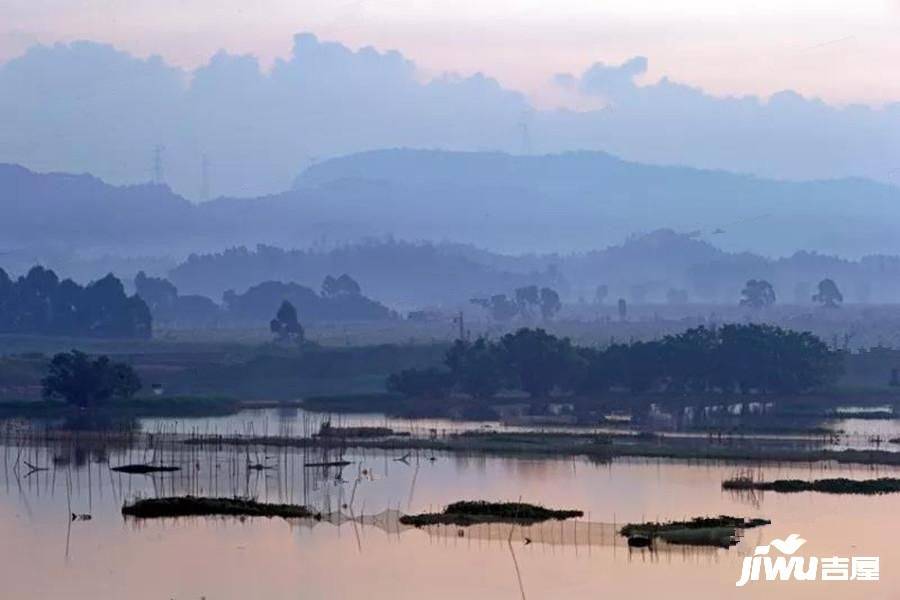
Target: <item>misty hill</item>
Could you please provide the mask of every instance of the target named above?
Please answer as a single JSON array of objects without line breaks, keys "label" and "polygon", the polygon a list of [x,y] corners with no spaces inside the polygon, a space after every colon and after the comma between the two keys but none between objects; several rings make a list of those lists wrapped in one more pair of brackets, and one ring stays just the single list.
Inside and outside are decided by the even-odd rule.
[{"label": "misty hill", "polygon": [[409,240],[449,240],[505,254],[585,252],[619,243],[630,234],[664,228],[688,232],[727,251],[749,251],[768,256],[811,250],[854,257],[874,253],[900,253],[900,188],[858,179],[805,182],[783,182],[730,173],[630,163],[600,152],[585,152],[540,156],[408,150],[381,150],[337,158],[314,165],[299,177],[295,190],[257,198],[220,198],[199,204],[190,203],[160,183],[115,187],[88,175],[40,174],[12,165],[0,165],[0,251],[20,250],[25,264],[99,255],[184,257],[192,252],[209,252],[232,246],[264,244],[292,248],[316,246],[333,247],[365,239],[392,236]]},{"label": "misty hill", "polygon": [[43,244],[65,244],[88,248],[115,247],[125,245],[137,238],[148,238],[157,233],[168,237],[190,235],[193,229],[191,221],[192,206],[187,201],[171,192],[166,186],[149,184],[130,186],[111,186],[92,176],[55,173],[40,174],[16,165],[0,164],[0,235],[7,246],[35,246]]},{"label": "misty hill", "polygon": [[805,249],[853,255],[899,249],[895,226],[887,220],[900,217],[900,188],[860,179],[795,182],[771,180],[720,171],[647,165],[625,161],[601,152],[577,152],[540,156],[399,149],[373,151],[337,158],[312,166],[298,177],[295,188],[324,190],[360,206],[380,206],[403,222],[415,220],[415,215],[426,211],[433,224],[421,224],[429,232],[442,223],[450,238],[515,251],[583,250],[616,243],[629,233],[664,228],[692,231],[728,250],[749,250],[768,255],[782,255]]},{"label": "misty hill", "polygon": [[244,290],[264,281],[288,281],[316,288],[324,278],[333,273],[350,273],[371,296],[396,307],[409,308],[430,304],[466,301],[474,295],[492,293],[496,290],[532,284],[559,284],[560,278],[552,272],[535,270],[553,261],[538,259],[508,260],[508,271],[489,264],[485,258],[500,255],[472,250],[479,258],[465,256],[462,247],[386,240],[352,244],[328,250],[289,250],[261,245],[253,249],[238,247],[215,253],[191,255],[187,260],[170,271],[169,278],[181,290],[220,299],[228,289]]},{"label": "misty hill", "polygon": [[313,288],[329,273],[350,272],[372,296],[397,309],[466,303],[470,298],[512,293],[516,288],[532,285],[552,287],[567,301],[595,301],[598,286],[607,288],[606,303],[622,297],[634,303],[709,302],[735,305],[747,280],[764,278],[774,285],[780,303],[810,304],[817,283],[826,277],[837,281],[848,302],[879,302],[900,300],[900,256],[871,255],[856,261],[806,251],[775,260],[751,253],[730,253],[696,237],[664,229],[629,237],[625,242],[585,253],[530,255],[505,255],[462,244],[409,243],[393,240],[371,241],[330,249],[288,250],[262,245],[253,250],[241,247],[211,254],[193,255],[169,272],[170,279],[181,289],[219,299],[228,288],[245,289],[265,280],[290,281]]}]

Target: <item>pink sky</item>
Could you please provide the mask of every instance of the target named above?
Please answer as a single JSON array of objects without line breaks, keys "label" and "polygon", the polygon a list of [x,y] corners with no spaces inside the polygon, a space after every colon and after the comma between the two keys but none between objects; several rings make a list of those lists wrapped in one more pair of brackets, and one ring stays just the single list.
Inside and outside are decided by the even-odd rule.
[{"label": "pink sky", "polygon": [[31,44],[84,39],[107,42],[140,56],[160,53],[168,62],[191,68],[206,61],[218,49],[255,54],[267,63],[290,52],[292,34],[303,30],[355,48],[371,44],[380,49],[396,49],[417,63],[425,76],[447,70],[467,74],[480,71],[499,79],[504,85],[527,92],[542,107],[561,103],[546,81],[556,72],[580,72],[597,60],[615,64],[635,55],[648,56],[651,68],[645,78],[651,82],[664,75],[718,94],[768,94],[788,88],[835,103],[863,102],[876,104],[900,99],[900,79],[896,73],[896,60],[900,55],[900,3],[896,0],[728,0],[682,0],[676,3],[656,0],[478,0],[437,1],[395,0],[95,0],[7,0],[0,5],[0,61],[16,56]]}]

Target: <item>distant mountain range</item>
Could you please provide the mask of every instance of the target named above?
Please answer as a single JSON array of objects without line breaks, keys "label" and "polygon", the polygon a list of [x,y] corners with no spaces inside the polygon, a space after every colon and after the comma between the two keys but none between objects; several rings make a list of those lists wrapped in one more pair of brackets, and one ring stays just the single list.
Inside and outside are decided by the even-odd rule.
[{"label": "distant mountain range", "polygon": [[410,240],[447,240],[507,253],[584,252],[620,243],[633,233],[671,228],[730,251],[751,251],[764,255],[787,255],[802,249],[852,256],[900,252],[900,188],[859,179],[800,182],[783,182],[730,173],[630,163],[597,151],[540,156],[413,150],[379,150],[328,160],[312,166],[298,177],[294,189],[276,195],[254,198],[222,198],[192,205],[160,183],[113,187],[89,175],[39,174],[15,165],[0,165],[0,251],[26,253],[31,260],[53,255],[182,256],[237,245],[273,244],[285,247],[329,247],[366,238],[390,236]]}]

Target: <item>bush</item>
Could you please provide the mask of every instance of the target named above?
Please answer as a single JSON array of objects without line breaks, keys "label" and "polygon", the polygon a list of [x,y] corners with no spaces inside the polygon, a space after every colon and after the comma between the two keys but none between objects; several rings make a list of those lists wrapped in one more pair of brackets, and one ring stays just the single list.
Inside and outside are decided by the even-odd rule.
[{"label": "bush", "polygon": [[44,397],[48,399],[61,398],[67,402],[82,408],[90,407],[107,401],[112,398],[129,398],[141,388],[140,379],[129,364],[112,362],[106,355],[93,359],[81,352],[74,350],[68,353],[57,353],[50,362],[48,375],[42,380]]}]

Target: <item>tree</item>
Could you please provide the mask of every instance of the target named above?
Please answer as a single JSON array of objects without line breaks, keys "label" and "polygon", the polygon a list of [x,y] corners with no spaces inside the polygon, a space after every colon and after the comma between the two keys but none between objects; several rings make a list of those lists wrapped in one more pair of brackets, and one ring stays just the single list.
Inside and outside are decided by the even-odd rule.
[{"label": "tree", "polygon": [[158,311],[172,308],[175,304],[178,298],[178,290],[171,282],[164,278],[148,277],[143,271],[139,271],[135,277],[134,282],[137,295],[142,298],[154,314]]},{"label": "tree", "polygon": [[531,329],[523,328],[514,333],[505,335],[500,342],[503,363],[508,369],[512,380],[533,397],[545,397],[556,387],[565,385],[567,372],[575,355],[568,339],[561,339],[549,334],[542,329]]},{"label": "tree", "polygon": [[827,308],[838,308],[843,301],[843,297],[836,284],[832,279],[826,278],[819,282],[818,287],[818,293],[812,296],[812,301],[821,304]]},{"label": "tree", "polygon": [[0,331],[60,335],[107,337],[150,337],[152,330],[152,318],[145,302],[137,296],[127,296],[120,281],[111,274],[83,287],[69,279],[60,281],[54,272],[36,265],[27,274],[13,282],[4,273],[0,280]]},{"label": "tree", "polygon": [[554,290],[550,288],[545,287],[540,290],[540,306],[542,317],[545,321],[551,319],[560,311],[562,307],[558,293]]},{"label": "tree", "polygon": [[520,314],[526,316],[530,316],[532,312],[532,308],[540,305],[541,301],[539,289],[535,284],[515,289],[515,301],[518,306]]},{"label": "tree", "polygon": [[487,299],[483,298],[474,298],[469,301],[472,303],[481,306],[489,311],[491,316],[495,321],[502,322],[507,321],[519,314],[519,307],[516,302],[511,300],[504,294],[496,294]]},{"label": "tree", "polygon": [[445,364],[449,368],[453,382],[464,392],[476,398],[488,398],[494,395],[504,384],[504,374],[501,368],[497,346],[484,338],[479,338],[473,343],[457,340],[447,353],[445,359]]},{"label": "tree", "polygon": [[776,300],[776,296],[773,287],[768,281],[751,279],[747,281],[744,288],[741,293],[743,297],[740,301],[740,305],[756,309],[761,309],[766,308],[774,304]]},{"label": "tree", "polygon": [[300,325],[295,307],[288,301],[284,300],[278,310],[275,318],[270,321],[270,331],[276,336],[276,340],[280,342],[292,342],[303,343],[305,334],[303,327]]},{"label": "tree", "polygon": [[60,353],[55,355],[50,362],[48,375],[42,380],[44,398],[51,399],[59,397],[80,408],[88,408],[105,402],[112,398],[128,398],[135,394],[141,387],[140,379],[129,364],[112,362],[106,355],[93,359],[81,352],[74,350],[68,353]]},{"label": "tree", "polygon": [[340,294],[329,297],[321,295],[311,288],[291,282],[265,281],[251,287],[241,294],[236,293],[232,290],[226,291],[223,295],[227,318],[233,322],[248,323],[269,323],[273,315],[285,300],[291,303],[304,318],[304,322],[318,322],[390,320],[397,316],[385,306],[362,295]]},{"label": "tree", "polygon": [[322,284],[322,296],[326,298],[335,298],[341,296],[358,296],[362,294],[360,285],[351,277],[347,274],[343,274],[337,278],[327,275]]}]

